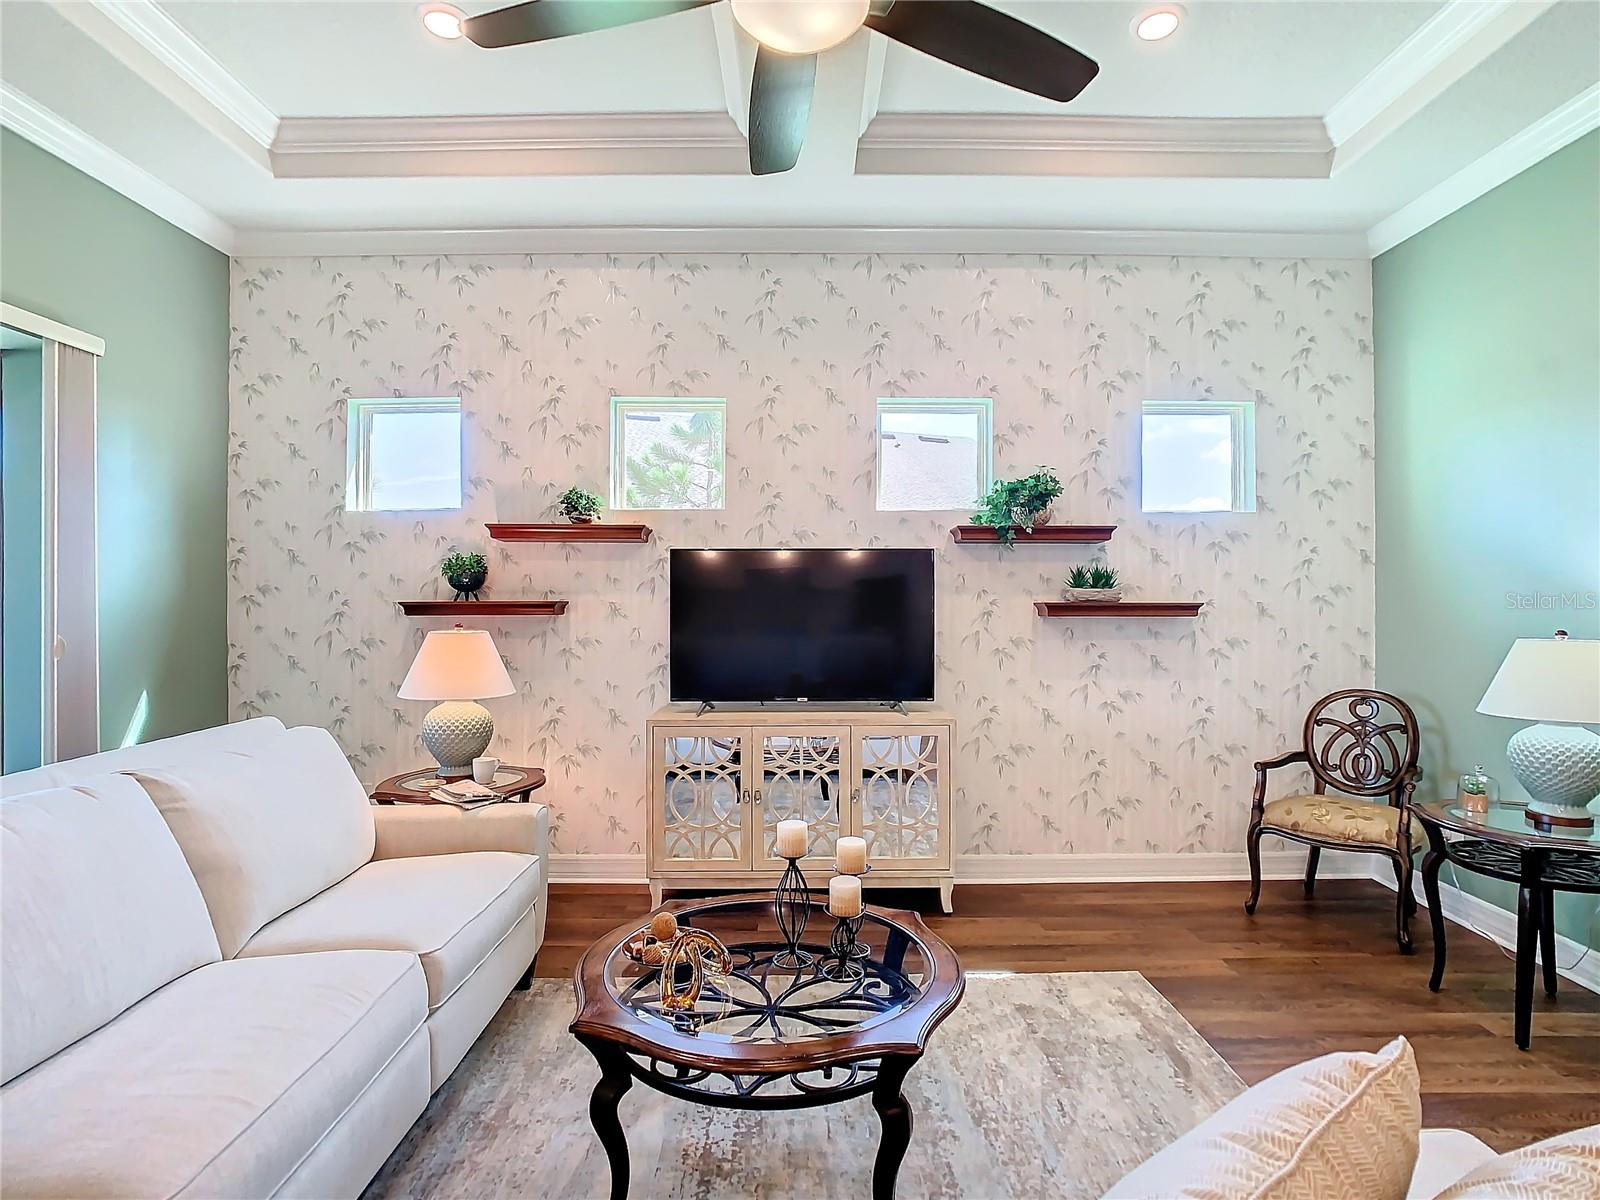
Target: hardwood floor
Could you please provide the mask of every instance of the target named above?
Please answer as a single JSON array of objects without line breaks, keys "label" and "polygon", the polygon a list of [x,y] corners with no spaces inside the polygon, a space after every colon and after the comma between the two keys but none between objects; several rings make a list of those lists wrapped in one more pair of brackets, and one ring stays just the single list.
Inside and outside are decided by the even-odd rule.
[{"label": "hardwood floor", "polygon": [[[1334,1049],[1374,1049],[1396,1034],[1406,1034],[1415,1048],[1424,1087],[1424,1125],[1465,1128],[1501,1151],[1600,1120],[1600,998],[1563,979],[1557,1000],[1536,993],[1532,1049],[1519,1052],[1512,1040],[1512,964],[1498,947],[1461,926],[1450,925],[1448,970],[1440,994],[1426,988],[1433,949],[1425,910],[1413,925],[1418,953],[1403,958],[1391,938],[1393,893],[1367,881],[1325,880],[1308,901],[1297,882],[1267,882],[1254,919],[1240,911],[1248,887],[1243,883],[957,886],[954,916],[936,913],[927,893],[872,893],[873,903],[913,907],[956,949],[968,969],[1027,971],[1137,971],[1145,975],[1244,1079],[1252,1083],[1288,1065]],[[648,912],[644,886],[554,885],[540,975],[567,976],[588,944],[625,919]]]}]

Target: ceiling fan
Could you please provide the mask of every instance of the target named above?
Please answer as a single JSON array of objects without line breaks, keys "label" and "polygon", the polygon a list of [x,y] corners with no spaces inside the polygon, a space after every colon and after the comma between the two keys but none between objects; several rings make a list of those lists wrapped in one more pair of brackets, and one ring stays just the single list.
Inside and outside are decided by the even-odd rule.
[{"label": "ceiling fan", "polygon": [[[953,65],[1026,92],[1060,102],[1072,101],[1095,77],[1100,67],[1092,59],[1036,28],[975,0],[731,0],[733,17],[758,42],[749,103],[748,137],[751,172],[757,176],[786,171],[797,163],[808,120],[818,53],[842,42],[863,26]],[[617,27],[705,6],[719,0],[533,0],[465,19],[460,28],[473,43],[486,48],[513,46]]]}]

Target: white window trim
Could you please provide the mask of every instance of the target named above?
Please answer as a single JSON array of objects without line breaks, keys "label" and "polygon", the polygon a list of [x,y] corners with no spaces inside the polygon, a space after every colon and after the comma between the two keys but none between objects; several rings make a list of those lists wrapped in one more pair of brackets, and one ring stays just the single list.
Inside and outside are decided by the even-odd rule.
[{"label": "white window trim", "polygon": [[444,512],[460,510],[464,499],[464,469],[459,442],[457,448],[458,481],[463,487],[456,504],[439,508],[400,509],[374,508],[371,496],[372,483],[368,450],[373,416],[381,414],[406,413],[461,413],[460,397],[350,397],[347,403],[347,467],[345,505],[347,512]]},{"label": "white window trim", "polygon": [[[629,511],[725,511],[728,499],[727,454],[728,429],[725,399],[712,397],[650,397],[613,395],[611,403],[611,467],[608,488],[611,509]],[[713,412],[722,416],[722,435],[718,468],[722,481],[722,503],[713,507],[678,505],[635,508],[626,502],[626,440],[623,436],[625,422],[630,412],[668,412],[686,414]]]},{"label": "white window trim", "polygon": [[[1255,426],[1255,403],[1247,401],[1180,401],[1146,400],[1142,404],[1139,437],[1139,478],[1138,483],[1141,511],[1149,514],[1200,515],[1210,512],[1252,513],[1256,511]],[[1227,509],[1147,509],[1143,507],[1144,437],[1143,420],[1150,415],[1175,416],[1214,416],[1220,414],[1230,418],[1231,468],[1231,507]]]},{"label": "white window trim", "polygon": [[[878,397],[875,403],[875,426],[874,510],[881,512],[965,512],[980,504],[993,487],[993,424],[992,401],[986,397]],[[952,509],[883,508],[881,490],[884,475],[883,460],[884,439],[883,418],[886,410],[908,413],[919,413],[945,415],[970,413],[978,416],[978,495],[973,504]]]}]

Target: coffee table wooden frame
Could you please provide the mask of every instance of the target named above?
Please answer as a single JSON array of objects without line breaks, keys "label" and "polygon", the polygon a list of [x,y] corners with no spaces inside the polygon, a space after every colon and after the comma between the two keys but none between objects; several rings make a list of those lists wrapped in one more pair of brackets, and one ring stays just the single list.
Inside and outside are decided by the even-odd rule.
[{"label": "coffee table wooden frame", "polygon": [[[645,924],[636,920],[617,927],[586,950],[574,973],[578,1012],[569,1029],[597,1060],[602,1073],[589,1102],[591,1122],[607,1154],[612,1173],[611,1200],[623,1200],[629,1188],[628,1148],[618,1113],[619,1102],[635,1079],[663,1093],[713,1106],[753,1109],[786,1109],[834,1104],[869,1092],[882,1129],[873,1174],[873,1200],[892,1200],[898,1171],[910,1141],[913,1117],[901,1085],[924,1052],[931,1032],[958,1006],[964,992],[965,976],[955,952],[912,912],[871,907],[868,915],[919,950],[926,965],[922,991],[902,1009],[864,1027],[827,1036],[784,1042],[713,1042],[641,1016],[618,999],[607,979],[609,961]],[[677,1086],[675,1076],[659,1071],[660,1066],[721,1075],[781,1077],[876,1062],[873,1076],[847,1086],[769,1094],[708,1092]],[[662,906],[681,918],[772,902],[768,892],[676,902]]]}]

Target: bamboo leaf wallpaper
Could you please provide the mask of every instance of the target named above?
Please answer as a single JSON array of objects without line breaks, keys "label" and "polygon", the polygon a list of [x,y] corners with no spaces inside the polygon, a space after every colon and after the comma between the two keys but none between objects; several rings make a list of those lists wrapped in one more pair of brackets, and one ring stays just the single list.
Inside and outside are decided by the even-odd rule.
[{"label": "bamboo leaf wallpaper", "polygon": [[[502,759],[545,766],[559,853],[638,854],[646,832],[644,720],[667,698],[667,548],[699,546],[929,546],[937,552],[938,701],[957,716],[957,852],[984,854],[1235,851],[1242,845],[1253,759],[1294,741],[1307,704],[1326,690],[1372,683],[1374,459],[1369,270],[1366,262],[1019,256],[591,256],[236,259],[233,269],[229,530],[231,710],[235,718],[263,713],[331,729],[367,782],[426,761],[417,732],[426,707],[394,696],[429,622],[402,617],[397,600],[448,597],[436,565],[451,549],[485,551],[492,565],[486,597],[569,598],[561,619],[487,618],[520,693],[493,702]],[[990,397],[997,478],[1052,464],[1066,485],[1055,519],[1120,526],[1103,556],[1123,574],[1131,599],[1205,599],[1195,620],[1039,620],[1031,601],[1056,597],[1067,570],[1094,548],[954,546],[947,531],[967,514],[874,511],[875,401],[880,396]],[[572,483],[606,495],[611,395],[723,397],[726,401],[726,509],[638,514],[657,531],[648,545],[516,545],[489,541],[484,522],[549,519],[552,499]],[[463,399],[463,509],[439,515],[345,512],[345,406],[349,396],[456,395]],[[1144,398],[1253,400],[1257,404],[1257,513],[1147,516],[1139,511],[1139,407]]]}]

